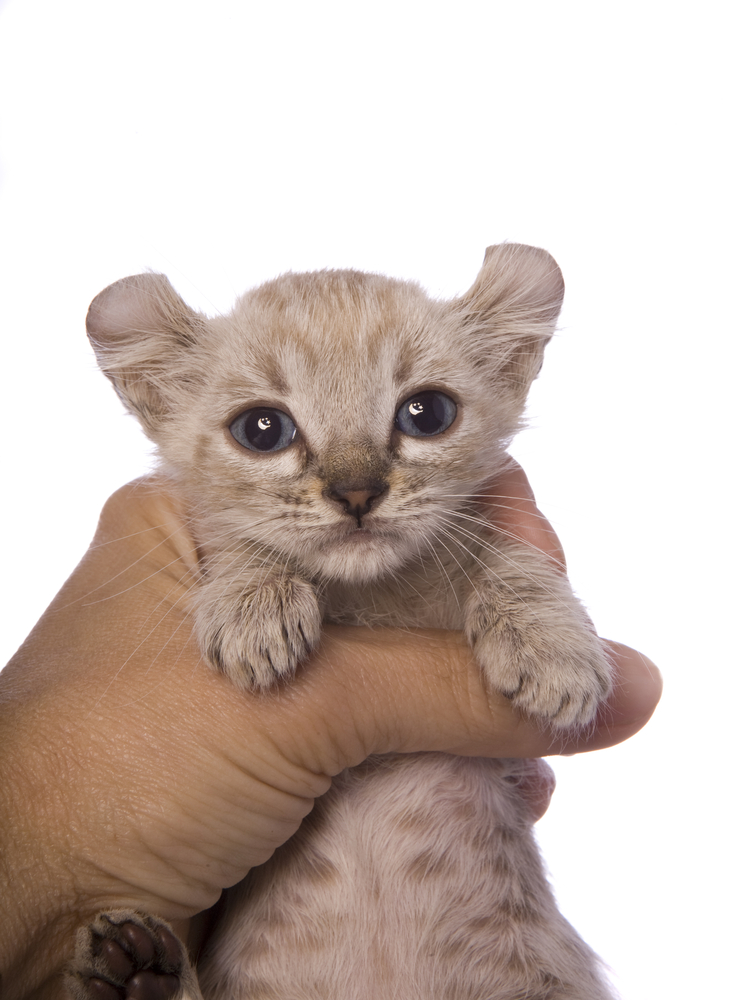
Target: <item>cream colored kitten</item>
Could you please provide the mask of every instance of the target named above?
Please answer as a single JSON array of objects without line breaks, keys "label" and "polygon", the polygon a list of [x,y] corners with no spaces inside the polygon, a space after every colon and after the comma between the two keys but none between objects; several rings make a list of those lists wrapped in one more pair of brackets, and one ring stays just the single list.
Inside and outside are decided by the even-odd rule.
[{"label": "cream colored kitten", "polygon": [[[519,427],[524,402],[561,308],[564,283],[555,261],[542,249],[506,244],[490,248],[473,288],[451,302],[432,301],[417,285],[348,270],[286,275],[243,296],[229,316],[209,319],[190,310],[160,274],[133,276],[105,289],[90,306],[87,327],[101,366],[158,449],[164,471],[179,485],[203,559],[203,578],[196,595],[195,622],[200,645],[210,663],[246,689],[290,679],[317,643],[322,621],[465,629],[485,678],[520,709],[560,730],[590,722],[610,687],[610,665],[588,618],[563,577],[543,554],[493,531],[479,494],[507,460],[505,449]],[[542,869],[524,802],[516,787],[523,763],[422,754],[376,758],[340,776],[293,839],[228,895],[225,911],[196,972],[167,926],[152,916],[113,910],[79,933],[76,961],[67,981],[72,996],[83,1000],[180,995],[189,1000],[593,1000],[610,996],[596,958],[557,911]]]}]

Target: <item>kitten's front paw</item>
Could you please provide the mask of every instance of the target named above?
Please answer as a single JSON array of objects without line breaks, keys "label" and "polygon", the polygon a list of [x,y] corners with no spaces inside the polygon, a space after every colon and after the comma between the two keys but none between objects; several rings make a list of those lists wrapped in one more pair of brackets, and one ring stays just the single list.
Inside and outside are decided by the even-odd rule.
[{"label": "kitten's front paw", "polygon": [[591,629],[586,615],[573,597],[571,602],[551,607],[529,603],[512,605],[506,614],[502,608],[480,603],[472,607],[468,620],[467,631],[476,656],[490,683],[524,713],[547,720],[554,729],[574,728],[590,723],[611,689],[611,665],[604,645]]},{"label": "kitten's front paw", "polygon": [[268,688],[278,679],[292,676],[299,662],[305,659],[318,643],[321,629],[321,614],[315,590],[309,582],[295,577],[266,577],[257,585],[231,597],[227,594],[218,601],[205,603],[198,614],[197,627],[202,649],[211,663],[245,688]]},{"label": "kitten's front paw", "polygon": [[131,911],[118,910],[99,914],[92,923],[77,933],[75,958],[66,976],[65,984],[74,1000],[182,1000],[202,1000],[196,979],[183,945],[168,925],[154,918]]}]

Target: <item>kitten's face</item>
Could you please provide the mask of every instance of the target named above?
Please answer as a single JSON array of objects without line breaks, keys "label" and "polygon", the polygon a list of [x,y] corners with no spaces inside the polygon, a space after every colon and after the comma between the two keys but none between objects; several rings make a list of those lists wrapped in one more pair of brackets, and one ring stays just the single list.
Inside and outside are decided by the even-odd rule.
[{"label": "kitten's face", "polygon": [[[92,304],[87,325],[103,366],[158,446],[165,469],[177,479],[187,497],[203,551],[226,549],[242,561],[268,549],[309,576],[355,582],[370,580],[426,553],[438,533],[449,531],[449,510],[462,506],[501,467],[505,444],[517,428],[525,396],[561,303],[561,276],[550,256],[530,248],[498,247],[469,294],[452,302],[433,302],[417,285],[344,270],[282,277],[244,296],[229,316],[210,320],[191,312],[160,276],[142,276],[110,287]],[[560,300],[544,321],[545,274]],[[515,260],[522,272],[525,259],[533,272],[514,276]]]},{"label": "kitten's face", "polygon": [[[504,437],[513,433],[514,411],[465,360],[453,316],[415,287],[345,272],[274,282],[241,301],[231,316],[209,322],[205,382],[187,410],[174,416],[161,444],[162,454],[190,485],[193,503],[205,508],[223,537],[252,539],[272,548],[311,575],[361,582],[398,567],[428,546],[428,540],[448,524],[447,512],[497,470]],[[208,528],[205,544],[216,544]],[[354,493],[359,505],[346,498]]]}]

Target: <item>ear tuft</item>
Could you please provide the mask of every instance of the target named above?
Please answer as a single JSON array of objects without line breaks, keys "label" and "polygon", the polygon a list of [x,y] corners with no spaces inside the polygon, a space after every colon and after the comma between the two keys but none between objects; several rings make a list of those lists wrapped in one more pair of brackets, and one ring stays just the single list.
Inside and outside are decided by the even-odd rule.
[{"label": "ear tuft", "polygon": [[202,318],[185,304],[163,274],[147,273],[125,278],[107,287],[91,302],[86,319],[87,333],[101,368],[110,379],[125,404],[140,420],[145,430],[150,434],[168,410],[170,394],[181,375],[189,349],[197,343],[202,325]]},{"label": "ear tuft", "polygon": [[489,247],[486,251],[483,265],[473,286],[458,302],[465,312],[467,325],[477,331],[475,349],[483,353],[484,363],[496,364],[501,382],[523,398],[541,366],[544,348],[552,335],[563,302],[564,282],[559,266],[546,250],[526,245],[505,243]]}]

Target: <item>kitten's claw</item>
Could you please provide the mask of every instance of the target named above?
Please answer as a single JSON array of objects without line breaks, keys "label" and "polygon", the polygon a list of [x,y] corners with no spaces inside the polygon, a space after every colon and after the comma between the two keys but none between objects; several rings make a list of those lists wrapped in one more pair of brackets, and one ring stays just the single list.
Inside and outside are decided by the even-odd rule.
[{"label": "kitten's claw", "polygon": [[154,918],[132,911],[120,910],[99,914],[92,923],[81,929],[77,934],[75,959],[66,976],[66,987],[74,1000],[202,1000],[197,984],[183,945],[168,925]]},{"label": "kitten's claw", "polygon": [[537,664],[522,661],[517,669],[521,670],[517,687],[513,690],[502,689],[501,693],[522,711],[534,717],[546,719],[554,729],[578,728],[588,724],[595,718],[598,707],[610,692],[609,669],[605,667],[605,657],[597,657],[594,662],[578,660],[571,656],[563,656],[545,669],[543,662]]},{"label": "kitten's claw", "polygon": [[298,664],[305,659],[318,644],[321,627],[321,613],[315,590],[309,582],[295,577],[266,578],[255,587],[226,600],[226,595],[212,606],[200,608],[197,623],[198,633],[203,650],[211,663],[245,688],[268,688],[279,679],[292,676]]}]

